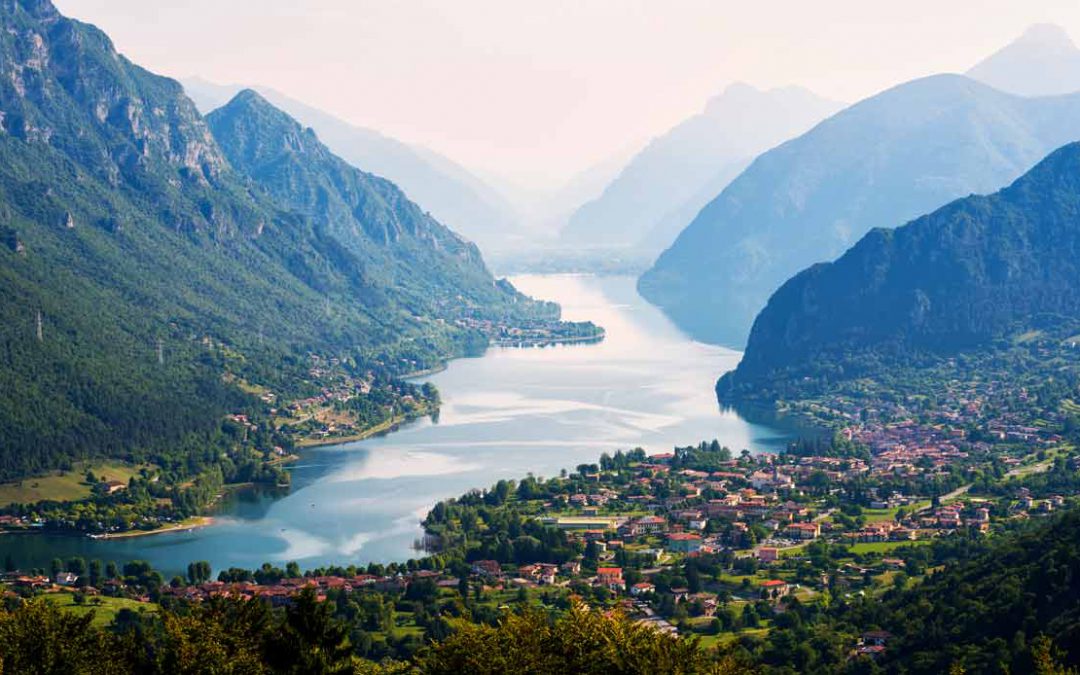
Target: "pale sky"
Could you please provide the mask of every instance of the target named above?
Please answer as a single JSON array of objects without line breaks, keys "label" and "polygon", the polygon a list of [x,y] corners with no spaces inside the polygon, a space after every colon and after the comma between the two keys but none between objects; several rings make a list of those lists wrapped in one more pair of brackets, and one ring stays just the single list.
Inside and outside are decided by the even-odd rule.
[{"label": "pale sky", "polygon": [[697,0],[306,0],[54,0],[62,12],[105,29],[125,55],[153,71],[176,77],[197,75],[214,82],[266,85],[362,126],[432,148],[473,169],[537,187],[557,184],[589,165],[658,134],[703,108],[705,101],[733,81],[743,81],[764,88],[797,83],[836,100],[851,102],[903,81],[938,72],[961,72],[1019,35],[1030,23],[1055,22],[1080,39],[1080,0],[755,0],[744,2]]}]

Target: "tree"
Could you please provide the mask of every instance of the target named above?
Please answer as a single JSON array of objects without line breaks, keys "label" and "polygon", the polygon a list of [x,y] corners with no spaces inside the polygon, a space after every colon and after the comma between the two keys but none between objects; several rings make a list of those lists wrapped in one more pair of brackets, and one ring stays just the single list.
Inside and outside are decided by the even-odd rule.
[{"label": "tree", "polygon": [[295,597],[293,604],[287,609],[284,625],[270,645],[271,665],[283,672],[301,674],[326,675],[351,672],[351,649],[347,641],[348,629],[345,624],[334,617],[331,603],[320,602],[312,589],[307,588]]},{"label": "tree", "polygon": [[268,635],[274,632],[269,612],[264,603],[229,600],[216,600],[207,605],[195,608],[181,615],[166,611],[162,618],[162,634],[154,650],[140,654],[141,662],[133,672],[168,673],[179,675],[200,675],[204,673],[259,674],[268,672],[265,654]]},{"label": "tree", "polygon": [[1077,669],[1062,665],[1061,660],[1062,655],[1049,638],[1041,634],[1033,641],[1031,651],[1034,668],[1034,675],[1077,675]]},{"label": "tree", "polygon": [[103,564],[100,559],[92,559],[89,563],[88,567],[89,575],[89,584],[94,587],[98,587],[102,580],[102,568]]},{"label": "tree", "polygon": [[758,628],[760,619],[752,604],[747,603],[743,608],[742,621],[744,628]]},{"label": "tree", "polygon": [[700,574],[696,566],[692,563],[686,565],[686,571],[685,569],[688,590],[692,593],[699,593],[702,589],[702,584]]},{"label": "tree", "polygon": [[[553,622],[543,612],[536,610],[505,614],[496,626],[469,623],[461,620],[454,622],[455,632],[422,654],[417,663],[421,672],[433,675],[468,673],[479,675],[510,673],[576,673],[587,674],[618,673],[633,674],[709,672],[707,653],[698,648],[698,639],[672,639],[650,627],[639,624],[618,613],[610,614],[589,610],[579,602],[574,602],[566,615]],[[715,673],[746,672],[730,661]]]},{"label": "tree", "polygon": [[81,557],[71,557],[66,564],[66,571],[80,576],[86,573],[86,561]]},{"label": "tree", "polygon": [[108,634],[93,627],[93,612],[77,615],[66,612],[43,600],[35,600],[23,604],[13,612],[0,612],[0,659],[4,673],[75,673],[91,675],[133,672],[133,668],[117,641]]}]

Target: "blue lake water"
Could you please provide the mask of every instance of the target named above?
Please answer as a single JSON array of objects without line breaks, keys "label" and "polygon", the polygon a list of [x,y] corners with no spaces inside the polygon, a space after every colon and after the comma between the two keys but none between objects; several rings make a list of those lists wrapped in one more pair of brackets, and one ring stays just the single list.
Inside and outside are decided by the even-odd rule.
[{"label": "blue lake water", "polygon": [[385,437],[309,450],[292,468],[293,487],[286,495],[252,490],[231,495],[218,509],[215,525],[197,530],[118,540],[93,540],[83,537],[23,535],[0,537],[0,555],[11,555],[21,567],[46,566],[52,558],[74,556],[115,560],[145,559],[166,572],[180,571],[192,560],[209,560],[215,571],[231,566],[254,568],[264,562],[298,561],[302,567],[399,560],[418,556],[413,544],[421,535],[419,521],[436,501],[507,478],[556,475],[561,469],[596,460],[602,452],[641,446],[652,453],[715,438],[734,450],[777,450],[788,438],[782,431],[749,423],[730,411],[720,411],[712,389],[718,376],[736,365],[740,353],[690,340],[636,293],[634,278],[563,275],[516,276],[512,281],[527,294],[561,303],[567,320],[592,320],[608,330],[603,343],[539,348],[492,348],[483,357],[453,361],[446,370],[427,378],[439,387],[444,403],[437,423],[424,419]]}]

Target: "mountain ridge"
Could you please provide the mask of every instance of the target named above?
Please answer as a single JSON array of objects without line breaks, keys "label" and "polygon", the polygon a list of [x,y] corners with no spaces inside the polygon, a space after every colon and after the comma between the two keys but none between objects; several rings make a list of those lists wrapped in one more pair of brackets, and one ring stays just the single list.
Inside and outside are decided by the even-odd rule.
[{"label": "mountain ridge", "polygon": [[375,130],[357,126],[268,87],[214,84],[196,77],[182,79],[185,89],[195,100],[204,116],[226,104],[241,90],[251,89],[301,123],[316,130],[322,142],[338,156],[359,169],[391,180],[415,201],[431,211],[432,215],[484,249],[496,249],[506,245],[507,232],[516,232],[518,217],[514,209],[496,189],[459,164],[427,148],[408,144]]},{"label": "mountain ridge", "polygon": [[967,71],[968,76],[1004,91],[1025,96],[1040,96],[1064,94],[1080,90],[1080,51],[1063,28],[1054,24],[1036,24],[1029,27],[1020,37],[980,62]]},{"label": "mountain ridge", "polygon": [[574,213],[560,234],[563,243],[602,248],[643,248],[657,253],[667,246],[683,224],[681,218],[690,218],[757,154],[805,130],[839,108],[840,104],[824,99],[801,87],[786,87],[762,91],[744,83],[736,83],[710,99],[702,111],[654,138],[634,156],[599,196],[583,205]]},{"label": "mountain ridge", "polygon": [[960,75],[937,75],[898,85],[852,106],[815,126],[812,130],[761,155],[704,208],[639,281],[640,292],[696,338],[741,349],[754,318],[771,293],[791,275],[813,263],[834,258],[873,227],[910,219],[943,203],[968,194],[991,191],[1015,179],[1054,148],[1080,137],[1080,94],[1029,99],[1001,92]]}]

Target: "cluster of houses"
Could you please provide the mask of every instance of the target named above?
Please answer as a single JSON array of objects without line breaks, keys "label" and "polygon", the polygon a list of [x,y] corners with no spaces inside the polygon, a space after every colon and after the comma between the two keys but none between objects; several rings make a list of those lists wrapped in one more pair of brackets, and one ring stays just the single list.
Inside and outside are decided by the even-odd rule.
[{"label": "cluster of houses", "polygon": [[578,341],[591,341],[601,339],[604,334],[602,329],[584,325],[558,321],[540,320],[524,321],[511,325],[501,321],[475,317],[463,317],[454,320],[454,324],[459,327],[483,333],[495,344],[514,346],[535,346]]},{"label": "cluster of houses", "polygon": [[[953,382],[934,394],[935,401],[932,409],[906,404],[902,398],[861,400],[838,394],[814,402],[815,409],[831,419],[842,421],[841,433],[849,440],[869,447],[872,457],[870,474],[910,476],[945,471],[949,465],[968,459],[972,452],[987,453],[993,442],[1018,443],[1030,448],[1043,448],[1060,444],[1064,439],[1053,430],[1061,420],[1057,410],[1040,410],[1038,415],[1050,425],[1034,426],[1030,423],[1031,411],[1026,408],[1030,398],[1024,386],[1012,387],[994,379],[964,383]],[[969,429],[980,429],[979,439],[969,437]]]},{"label": "cluster of houses", "polygon": [[362,379],[350,379],[347,383],[334,387],[326,387],[317,395],[293,401],[288,405],[288,410],[294,414],[299,414],[333,404],[337,402],[345,403],[360,395],[370,393],[371,383]]},{"label": "cluster of houses", "polygon": [[[547,505],[562,512],[567,506],[581,515],[541,516],[541,522],[566,531],[571,539],[596,546],[609,560],[619,548],[628,554],[649,556],[658,562],[669,556],[690,556],[717,552],[727,548],[744,548],[751,525],[759,526],[776,538],[799,543],[822,537],[822,525],[814,508],[784,496],[799,493],[801,484],[810,476],[824,471],[840,481],[864,475],[870,470],[863,460],[804,456],[793,463],[780,464],[768,456],[724,462],[720,470],[709,472],[671,467],[672,454],[650,455],[647,461],[627,469],[629,482],[618,487],[600,481],[592,491],[564,495]],[[672,495],[661,499],[654,488],[661,485]],[[629,516],[625,514],[645,511],[646,515]]]},{"label": "cluster of houses", "polygon": [[201,602],[216,597],[247,599],[261,598],[269,600],[274,606],[287,604],[300,592],[309,588],[314,591],[318,599],[324,600],[328,591],[350,592],[368,589],[384,592],[400,592],[405,590],[410,582],[423,578],[441,578],[437,572],[419,571],[409,576],[377,576],[363,574],[349,577],[333,576],[304,577],[283,579],[275,583],[261,584],[253,582],[234,582],[210,581],[195,585],[173,587],[169,586],[161,588],[162,595],[175,597],[194,602]]}]

